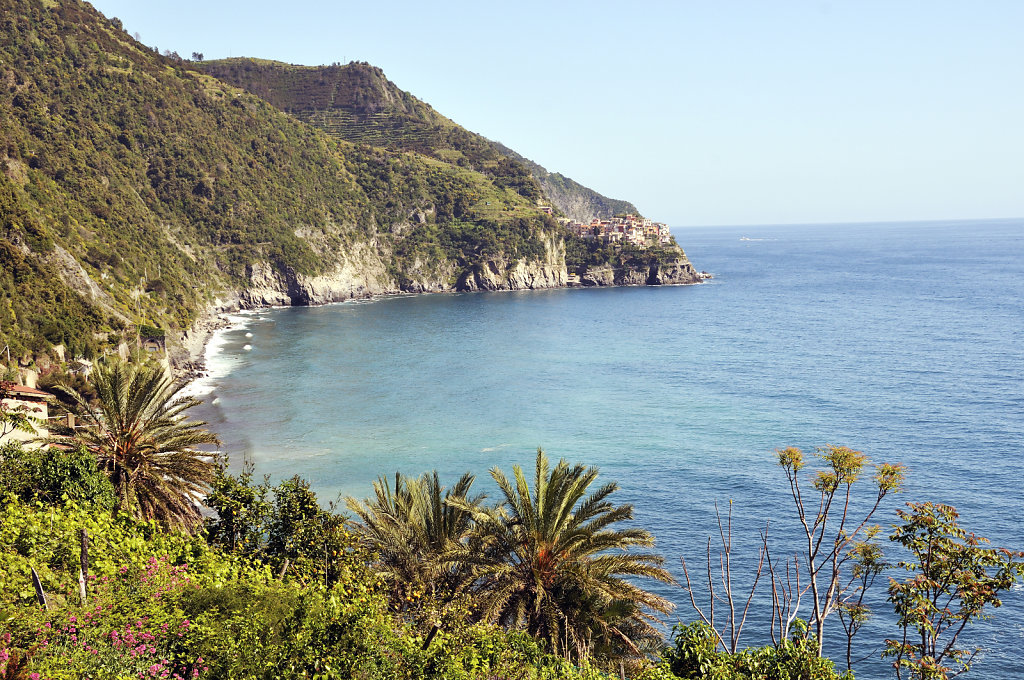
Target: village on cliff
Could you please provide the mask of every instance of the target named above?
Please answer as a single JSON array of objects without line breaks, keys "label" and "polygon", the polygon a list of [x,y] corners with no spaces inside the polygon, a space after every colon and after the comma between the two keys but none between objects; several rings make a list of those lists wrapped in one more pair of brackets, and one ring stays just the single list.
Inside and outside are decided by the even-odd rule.
[{"label": "village on cliff", "polygon": [[[559,222],[577,236],[587,240],[596,239],[607,245],[621,243],[627,243],[642,249],[653,243],[665,245],[673,242],[668,225],[632,214],[625,214],[606,219],[595,218],[588,223],[580,222],[562,217]],[[552,209],[541,205],[541,210],[551,215]]]}]

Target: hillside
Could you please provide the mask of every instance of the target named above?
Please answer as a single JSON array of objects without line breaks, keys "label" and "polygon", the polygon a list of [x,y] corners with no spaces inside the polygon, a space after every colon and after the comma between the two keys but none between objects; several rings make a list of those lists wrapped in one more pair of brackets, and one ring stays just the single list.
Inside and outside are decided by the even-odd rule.
[{"label": "hillside", "polygon": [[411,150],[487,174],[500,184],[514,186],[522,193],[538,198],[543,194],[554,207],[568,217],[584,222],[621,213],[638,213],[637,208],[628,202],[608,198],[562,175],[550,172],[505,146],[462,128],[389,80],[379,68],[360,62],[309,67],[248,58],[203,61],[196,65],[200,70],[259,96],[285,112],[345,140],[398,150]]},{"label": "hillside", "polygon": [[606,218],[622,214],[640,214],[639,210],[632,203],[622,200],[608,198],[559,173],[551,173],[543,167],[501,144],[495,143],[499,151],[506,156],[522,164],[539,183],[548,199],[555,206],[567,217],[580,222],[590,222],[594,217]]},{"label": "hillside", "polygon": [[[270,304],[314,304],[379,293],[561,286],[567,282],[567,262],[574,271],[615,260],[616,254],[587,250],[536,207],[540,190],[522,165],[503,157],[493,162],[466,151],[467,160],[451,162],[375,138],[390,149],[344,141],[279,110],[263,99],[194,69],[194,64],[156,54],[127,35],[116,19],[108,20],[80,1],[0,0],[0,301],[0,351],[6,346],[25,364],[49,355],[51,346],[63,345],[72,356],[92,356],[129,337],[143,324],[167,330],[172,345],[207,309]],[[428,106],[403,98],[409,117],[424,116]],[[681,250],[654,257],[689,267]],[[618,281],[633,263],[617,258]]]}]

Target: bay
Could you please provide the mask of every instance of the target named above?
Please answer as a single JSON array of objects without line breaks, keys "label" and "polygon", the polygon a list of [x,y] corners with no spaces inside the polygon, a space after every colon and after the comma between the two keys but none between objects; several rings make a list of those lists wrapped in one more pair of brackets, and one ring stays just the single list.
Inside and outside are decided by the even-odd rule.
[{"label": "bay", "polygon": [[[880,510],[877,519],[887,530],[902,502],[931,500],[957,506],[964,526],[1001,546],[1024,549],[1024,492],[1019,470],[1024,433],[1024,220],[776,226],[674,230],[696,267],[715,273],[715,279],[697,286],[557,290],[391,297],[315,308],[286,308],[245,314],[211,346],[207,401],[198,414],[220,435],[235,467],[245,458],[274,480],[302,474],[327,501],[341,495],[368,496],[376,476],[437,469],[448,481],[469,470],[490,493],[489,467],[532,466],[536,449],[601,468],[602,478],[620,483],[619,501],[636,505],[635,522],[653,532],[673,572],[681,579],[680,556],[700,564],[708,536],[717,533],[714,504],[732,509],[738,574],[750,574],[765,522],[779,554],[795,547],[792,501],[773,452],[780,447],[843,444],[865,451],[874,461],[900,462],[908,467],[907,491]],[[969,639],[987,649],[969,678],[1024,677],[1024,590],[1014,589],[995,619],[972,628]],[[866,653],[894,634],[881,583],[872,601],[879,614],[862,636]],[[747,625],[746,644],[765,642],[766,609],[758,598]],[[694,620],[686,593],[676,586],[658,590],[678,604],[675,619]],[[876,659],[857,665],[858,678],[891,677],[885,663]],[[830,653],[839,659],[837,622],[832,623]]]}]

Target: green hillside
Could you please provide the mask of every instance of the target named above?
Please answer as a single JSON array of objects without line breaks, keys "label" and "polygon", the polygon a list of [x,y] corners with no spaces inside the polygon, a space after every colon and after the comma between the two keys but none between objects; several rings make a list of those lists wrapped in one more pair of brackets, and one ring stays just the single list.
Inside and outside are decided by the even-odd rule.
[{"label": "green hillside", "polygon": [[522,164],[540,184],[549,200],[566,216],[581,222],[588,222],[595,217],[606,218],[623,214],[640,214],[636,206],[628,201],[608,198],[559,173],[551,173],[543,167],[501,144],[495,143],[499,151],[506,156]]},{"label": "green hillside", "polygon": [[298,118],[345,140],[398,150],[411,150],[484,173],[502,185],[513,187],[524,195],[541,199],[542,193],[562,214],[582,221],[624,213],[638,213],[636,207],[627,202],[608,198],[560,174],[552,173],[501,144],[466,130],[388,80],[379,68],[360,62],[327,66],[299,66],[247,57],[197,63],[197,67],[209,74],[251,92]]},{"label": "green hillside", "polygon": [[450,287],[462,273],[497,255],[510,259],[536,257],[557,227],[535,209],[536,190],[411,152],[392,152],[338,140],[285,114],[258,98],[197,71],[189,63],[160,56],[127,36],[117,19],[107,20],[85,3],[0,0],[0,261],[0,344],[19,354],[45,351],[51,344],[64,344],[74,353],[90,354],[124,328],[142,322],[167,328],[186,328],[215,295],[243,289],[250,283],[254,265],[264,263],[290,287],[298,276],[315,277],[343,266],[366,274],[368,292],[395,290],[415,280]]}]

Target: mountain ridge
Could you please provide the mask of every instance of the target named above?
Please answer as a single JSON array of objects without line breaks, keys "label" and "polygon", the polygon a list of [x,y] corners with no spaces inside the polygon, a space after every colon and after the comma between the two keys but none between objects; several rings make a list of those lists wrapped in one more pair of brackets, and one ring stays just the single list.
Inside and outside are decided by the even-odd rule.
[{"label": "mountain ridge", "polygon": [[196,62],[196,68],[259,96],[284,111],[341,139],[399,150],[410,150],[500,177],[499,171],[509,174],[509,165],[502,166],[502,159],[510,159],[526,168],[544,195],[559,212],[576,221],[589,222],[595,218],[609,218],[617,214],[640,214],[631,202],[609,198],[559,173],[553,173],[501,143],[464,129],[423,101],[392,83],[380,68],[364,62],[315,66],[304,66],[248,57],[234,58]]}]

